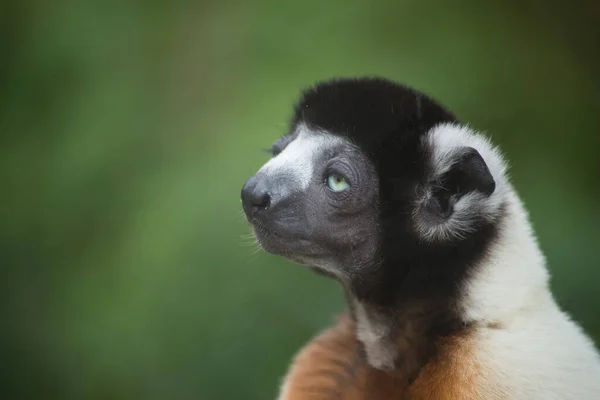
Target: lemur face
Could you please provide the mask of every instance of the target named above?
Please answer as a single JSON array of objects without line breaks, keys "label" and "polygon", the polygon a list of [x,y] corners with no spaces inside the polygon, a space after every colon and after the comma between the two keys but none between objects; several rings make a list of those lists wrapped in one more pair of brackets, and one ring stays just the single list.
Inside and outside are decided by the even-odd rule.
[{"label": "lemur face", "polygon": [[255,235],[264,249],[272,253],[285,256],[297,262],[320,268],[334,275],[352,274],[354,269],[369,262],[374,258],[379,235],[377,210],[378,182],[374,167],[366,155],[346,138],[325,131],[313,130],[300,122],[290,134],[279,139],[270,149],[274,157],[260,169],[257,174],[248,180],[242,191],[243,207],[248,219],[254,226]]},{"label": "lemur face", "polygon": [[288,133],[272,146],[273,157],[245,185],[242,191],[243,208],[261,245],[268,251],[317,268],[347,283],[346,287],[359,297],[373,298],[379,303],[392,302],[400,284],[431,288],[436,294],[439,290],[433,286],[455,287],[465,273],[465,268],[483,254],[493,239],[496,220],[501,211],[503,185],[497,190],[497,179],[503,179],[502,160],[488,142],[457,122],[454,116],[430,98],[410,88],[382,79],[337,79],[321,83],[305,91],[296,106]]}]

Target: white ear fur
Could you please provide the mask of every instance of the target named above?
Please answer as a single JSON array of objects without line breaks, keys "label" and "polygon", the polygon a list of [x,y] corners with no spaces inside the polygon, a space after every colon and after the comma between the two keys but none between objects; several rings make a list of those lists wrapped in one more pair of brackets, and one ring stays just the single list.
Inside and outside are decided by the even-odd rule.
[{"label": "white ear fur", "polygon": [[[500,208],[506,197],[507,190],[506,171],[507,167],[500,152],[488,139],[464,126],[453,124],[440,124],[429,131],[423,139],[423,146],[429,149],[431,156],[429,162],[431,174],[428,178],[429,183],[422,195],[418,198],[413,217],[416,230],[423,240],[427,241],[446,240],[462,238],[475,229],[475,222],[482,219],[492,221],[498,216]],[[467,193],[458,199],[454,205],[452,214],[447,218],[435,221],[424,216],[424,208],[433,195],[433,185],[440,181],[441,177],[451,169],[455,162],[458,151],[465,147],[470,147],[476,150],[485,162],[496,184],[494,192],[489,196],[476,191]]]}]

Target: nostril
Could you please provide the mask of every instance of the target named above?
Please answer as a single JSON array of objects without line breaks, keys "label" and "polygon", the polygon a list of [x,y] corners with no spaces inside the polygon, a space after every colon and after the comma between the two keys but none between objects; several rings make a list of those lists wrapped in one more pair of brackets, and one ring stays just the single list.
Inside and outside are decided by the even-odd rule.
[{"label": "nostril", "polygon": [[254,218],[256,214],[267,209],[270,205],[271,201],[271,197],[263,179],[258,179],[253,176],[244,186],[241,195],[243,208],[248,218]]},{"label": "nostril", "polygon": [[252,207],[256,209],[257,210],[263,210],[268,208],[270,204],[271,199],[269,194],[266,192],[261,193],[263,194],[258,194],[253,197],[252,202]]}]

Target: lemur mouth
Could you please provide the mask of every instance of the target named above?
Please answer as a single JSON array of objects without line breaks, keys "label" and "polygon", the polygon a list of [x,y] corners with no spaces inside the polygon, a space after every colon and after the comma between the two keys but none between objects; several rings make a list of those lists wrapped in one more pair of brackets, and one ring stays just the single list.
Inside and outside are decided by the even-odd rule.
[{"label": "lemur mouth", "polygon": [[286,232],[276,228],[267,226],[262,222],[255,219],[251,221],[253,228],[254,234],[262,248],[269,253],[283,256],[287,258],[294,259],[299,255],[307,256],[312,255],[317,255],[315,246],[310,240],[295,233],[291,232]]}]

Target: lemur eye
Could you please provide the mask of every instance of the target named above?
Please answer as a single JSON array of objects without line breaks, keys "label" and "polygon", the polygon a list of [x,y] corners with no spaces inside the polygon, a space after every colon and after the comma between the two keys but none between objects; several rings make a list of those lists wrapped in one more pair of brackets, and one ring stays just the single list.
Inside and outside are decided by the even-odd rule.
[{"label": "lemur eye", "polygon": [[337,174],[332,174],[327,177],[327,185],[329,189],[336,193],[341,192],[349,188],[349,184],[345,178]]}]

